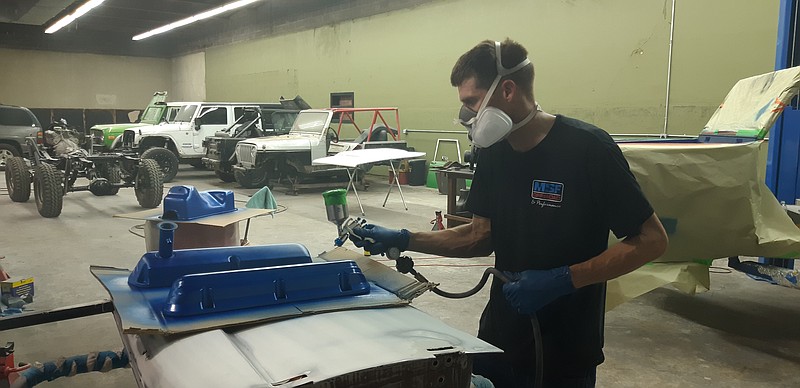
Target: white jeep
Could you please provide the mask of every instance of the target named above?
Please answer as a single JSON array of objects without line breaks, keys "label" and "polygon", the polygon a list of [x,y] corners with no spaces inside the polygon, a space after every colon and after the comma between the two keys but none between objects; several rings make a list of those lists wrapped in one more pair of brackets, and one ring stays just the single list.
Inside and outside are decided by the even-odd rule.
[{"label": "white jeep", "polygon": [[[280,109],[281,105],[277,103],[224,103],[201,102],[168,103],[181,106],[168,121],[157,124],[128,129],[119,137],[115,141],[111,149],[129,149],[136,150],[144,159],[153,159],[157,161],[164,175],[164,182],[170,182],[177,173],[179,162],[188,163],[198,168],[202,167],[202,159],[206,152],[203,142],[205,138],[232,125],[238,118],[244,114],[245,109],[261,108]],[[261,129],[261,123],[256,123],[257,127]]]},{"label": "white jeep", "polygon": [[[236,155],[237,165],[233,166],[236,181],[245,188],[259,188],[268,184],[271,179],[287,178],[292,184],[294,191],[297,191],[297,183],[300,178],[316,175],[344,173],[341,169],[335,169],[328,166],[312,166],[313,160],[343,151],[364,148],[396,148],[407,149],[406,141],[400,139],[397,129],[391,128],[379,113],[387,111],[397,112],[397,108],[333,108],[329,109],[311,109],[300,111],[289,133],[285,135],[245,139],[236,145]],[[359,136],[352,140],[346,141],[339,139],[343,121],[353,124]],[[354,124],[353,116],[356,111],[374,114],[371,124],[363,129]],[[331,123],[338,114],[340,118],[337,129],[331,128]]]}]

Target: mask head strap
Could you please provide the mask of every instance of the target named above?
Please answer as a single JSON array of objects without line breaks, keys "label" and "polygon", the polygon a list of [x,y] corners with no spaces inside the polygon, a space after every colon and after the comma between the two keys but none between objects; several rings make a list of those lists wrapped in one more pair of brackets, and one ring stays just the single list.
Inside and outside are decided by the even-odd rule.
[{"label": "mask head strap", "polygon": [[480,106],[478,112],[484,110],[494,92],[502,77],[518,71],[531,63],[528,57],[512,68],[506,68],[502,66],[501,49],[501,44],[499,41],[495,41],[496,65],[498,73]]}]

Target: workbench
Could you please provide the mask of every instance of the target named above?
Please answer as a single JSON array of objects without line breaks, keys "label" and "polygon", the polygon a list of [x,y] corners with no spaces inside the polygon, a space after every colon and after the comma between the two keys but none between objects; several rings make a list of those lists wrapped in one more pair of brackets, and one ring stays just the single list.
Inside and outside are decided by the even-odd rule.
[{"label": "workbench", "polygon": [[449,228],[464,224],[471,222],[471,217],[465,217],[456,214],[456,205],[458,193],[458,179],[472,179],[473,177],[474,171],[468,168],[449,168],[441,171],[445,176],[447,183],[447,207],[444,216],[447,221],[446,227]]}]

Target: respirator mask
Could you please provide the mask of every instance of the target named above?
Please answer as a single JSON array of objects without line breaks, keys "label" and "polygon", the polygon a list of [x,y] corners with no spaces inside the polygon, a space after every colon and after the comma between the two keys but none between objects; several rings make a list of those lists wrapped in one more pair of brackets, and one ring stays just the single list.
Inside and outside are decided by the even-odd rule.
[{"label": "respirator mask", "polygon": [[494,107],[487,107],[488,102],[493,94],[502,77],[518,71],[531,63],[528,57],[517,65],[508,69],[503,67],[501,59],[501,47],[500,42],[495,42],[497,75],[482,102],[477,114],[463,105],[459,114],[459,122],[469,129],[470,137],[474,145],[480,148],[487,148],[501,140],[505,139],[510,133],[528,123],[539,111],[538,105],[519,123],[514,124],[511,118],[503,111]]}]

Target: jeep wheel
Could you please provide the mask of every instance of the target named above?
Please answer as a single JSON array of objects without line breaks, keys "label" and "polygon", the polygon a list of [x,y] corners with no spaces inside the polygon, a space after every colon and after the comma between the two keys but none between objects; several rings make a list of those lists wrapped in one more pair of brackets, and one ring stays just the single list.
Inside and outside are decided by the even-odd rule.
[{"label": "jeep wheel", "polygon": [[9,144],[0,143],[0,171],[5,170],[8,160],[14,157],[20,156],[19,151],[13,146]]},{"label": "jeep wheel", "polygon": [[[104,163],[96,165],[96,169],[97,175],[101,178],[105,178],[109,183],[114,184],[119,184],[122,179],[122,173],[120,167],[113,163]],[[105,191],[102,195],[116,195],[119,190],[119,186],[114,186]]]},{"label": "jeep wheel", "polygon": [[13,157],[6,160],[6,174],[5,172],[6,185],[10,199],[15,202],[26,202],[30,198],[31,188],[31,177],[24,159],[20,157]]},{"label": "jeep wheel", "polygon": [[163,175],[163,183],[171,182],[177,174],[179,162],[178,157],[171,150],[161,147],[152,147],[143,152],[140,159],[151,159],[156,161]]},{"label": "jeep wheel", "polygon": [[62,211],[63,201],[63,189],[62,185],[63,177],[63,173],[50,164],[42,163],[36,167],[34,178],[34,193],[38,211],[41,216],[47,218],[51,218],[58,217]]},{"label": "jeep wheel", "polygon": [[221,180],[228,183],[236,181],[236,179],[234,173],[224,171],[220,170],[215,170],[215,175]]},{"label": "jeep wheel", "polygon": [[259,188],[259,189],[268,184],[268,179],[266,171],[262,169],[251,169],[243,172],[237,169],[234,173],[235,180],[244,188]]},{"label": "jeep wheel", "polygon": [[158,164],[155,160],[147,159],[140,159],[139,165],[135,180],[135,194],[139,205],[145,208],[154,208],[159,206],[162,200],[163,194],[163,184],[161,172]]}]

